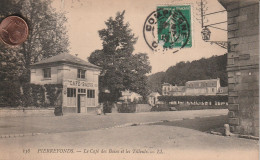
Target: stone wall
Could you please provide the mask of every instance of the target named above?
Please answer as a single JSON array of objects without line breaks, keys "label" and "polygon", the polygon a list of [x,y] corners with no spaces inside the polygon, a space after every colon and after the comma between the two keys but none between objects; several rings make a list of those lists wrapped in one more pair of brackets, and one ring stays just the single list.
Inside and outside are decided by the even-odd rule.
[{"label": "stone wall", "polygon": [[228,39],[229,43],[228,60],[227,70],[228,74],[229,106],[229,122],[231,131],[235,133],[250,135],[259,136],[259,0],[218,0],[227,10],[228,20]]}]

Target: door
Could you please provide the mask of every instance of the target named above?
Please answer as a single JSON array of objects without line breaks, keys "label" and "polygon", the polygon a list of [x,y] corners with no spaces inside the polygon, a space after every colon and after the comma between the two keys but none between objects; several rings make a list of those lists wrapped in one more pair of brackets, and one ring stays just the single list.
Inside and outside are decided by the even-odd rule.
[{"label": "door", "polygon": [[78,97],[77,113],[81,113],[83,110],[84,108],[85,110],[85,102],[86,96],[82,94],[79,94]]}]

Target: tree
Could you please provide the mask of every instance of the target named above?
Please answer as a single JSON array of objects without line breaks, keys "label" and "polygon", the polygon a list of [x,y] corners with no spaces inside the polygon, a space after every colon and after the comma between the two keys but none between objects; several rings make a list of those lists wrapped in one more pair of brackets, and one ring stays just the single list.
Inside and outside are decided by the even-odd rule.
[{"label": "tree", "polygon": [[[30,65],[45,58],[47,58],[68,51],[68,40],[67,31],[65,25],[67,20],[64,14],[57,11],[51,7],[51,1],[45,0],[1,0],[0,5],[0,20],[2,20],[6,17],[13,15],[19,16],[23,18],[27,23],[29,28],[29,35],[27,40],[22,44],[17,46],[11,47],[2,43],[0,45],[0,84],[6,88],[0,91],[0,102],[8,93],[8,87],[18,92],[15,96],[7,96],[9,102],[15,101],[19,100],[18,95],[20,95],[20,91],[23,91],[23,93],[28,93],[29,91],[25,89],[26,83],[28,83],[30,79]],[[30,97],[24,97],[21,99],[27,99]],[[20,89],[22,84],[24,90]]]},{"label": "tree", "polygon": [[127,89],[138,93],[144,96],[147,94],[147,79],[146,74],[150,72],[151,68],[148,57],[145,53],[133,54],[134,48],[134,44],[136,43],[137,39],[130,28],[128,23],[124,23],[124,17],[125,11],[117,13],[115,18],[110,17],[105,23],[107,27],[99,31],[99,35],[102,41],[103,49],[94,51],[88,59],[90,62],[99,66],[103,68],[102,69],[99,81],[101,93],[104,88],[109,89],[111,93],[110,100],[114,101],[118,100],[121,91]]},{"label": "tree", "polygon": [[30,65],[44,58],[46,58],[68,51],[68,43],[69,45],[65,23],[67,20],[64,13],[58,13],[55,9],[51,7],[51,1],[43,0],[10,0],[12,1],[3,0],[3,6],[1,1],[1,8],[4,7],[4,12],[0,11],[1,17],[6,17],[10,15],[17,15],[23,18],[27,22],[29,29],[29,35],[27,40],[21,45],[16,47],[17,52],[21,53],[23,56],[23,64],[25,69],[23,75],[23,82],[29,82],[30,74]]}]

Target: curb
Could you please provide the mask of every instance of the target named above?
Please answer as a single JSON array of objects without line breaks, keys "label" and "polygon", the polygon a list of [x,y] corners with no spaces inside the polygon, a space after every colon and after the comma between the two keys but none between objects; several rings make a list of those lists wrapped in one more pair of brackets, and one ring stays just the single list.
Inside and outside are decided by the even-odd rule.
[{"label": "curb", "polygon": [[13,138],[20,137],[31,136],[35,136],[40,134],[42,133],[24,133],[20,134],[14,134],[0,135],[0,138]]}]

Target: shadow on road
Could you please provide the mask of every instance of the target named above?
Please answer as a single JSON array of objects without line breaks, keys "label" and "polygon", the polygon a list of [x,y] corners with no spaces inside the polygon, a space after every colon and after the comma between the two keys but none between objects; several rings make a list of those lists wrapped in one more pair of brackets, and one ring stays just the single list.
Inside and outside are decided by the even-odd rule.
[{"label": "shadow on road", "polygon": [[228,117],[227,115],[223,115],[221,116],[209,117],[201,118],[189,119],[185,119],[177,121],[167,121],[150,124],[153,125],[161,125],[174,126],[186,128],[192,129],[204,132],[212,130],[218,128],[223,128],[224,124],[227,123],[228,123]]}]

